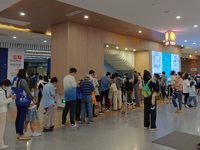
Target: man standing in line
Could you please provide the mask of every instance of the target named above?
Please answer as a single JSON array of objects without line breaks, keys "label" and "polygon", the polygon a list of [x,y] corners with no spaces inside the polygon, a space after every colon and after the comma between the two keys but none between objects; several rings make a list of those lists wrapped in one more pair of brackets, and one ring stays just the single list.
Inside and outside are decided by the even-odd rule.
[{"label": "man standing in line", "polygon": [[163,98],[164,101],[167,96],[168,99],[168,95],[166,93],[166,87],[167,77],[165,76],[165,72],[162,72],[162,76],[160,86],[161,84],[161,90]]},{"label": "man standing in line", "polygon": [[74,117],[76,108],[76,101],[77,103],[76,92],[77,84],[75,80],[75,77],[74,76],[76,75],[77,71],[75,68],[71,68],[68,75],[66,76],[65,77],[63,81],[64,87],[65,101],[66,101],[64,109],[62,115],[62,125],[64,126],[68,124],[66,121],[66,117],[69,110],[70,110],[70,120],[71,124],[70,127],[78,127],[79,125],[75,123]]},{"label": "man standing in line", "polygon": [[53,109],[55,105],[55,87],[58,81],[59,80],[55,77],[51,79],[51,83],[46,84],[43,89],[42,105],[45,109],[46,111],[45,124],[43,132],[48,132],[53,131],[54,126],[52,124],[52,119]]},{"label": "man standing in line", "polygon": [[133,71],[134,80],[133,83],[134,88],[135,92],[135,97],[136,103],[135,107],[140,107],[140,103],[139,94],[139,85],[140,81],[137,74],[137,71]]},{"label": "man standing in line", "polygon": [[[94,77],[95,79],[95,74],[96,74],[94,70],[90,70],[89,73],[90,80],[95,88],[96,86],[95,80]],[[95,113],[95,104],[93,104],[93,117],[97,117],[97,115]]]},{"label": "man standing in line", "polygon": [[105,99],[105,104],[106,112],[109,112],[110,110],[108,107],[108,97],[110,85],[110,78],[111,74],[112,73],[108,72],[107,71],[106,76],[102,77],[100,81],[100,85],[101,95],[101,112],[103,112],[102,110],[102,106],[103,96]]},{"label": "man standing in line", "polygon": [[85,75],[84,78],[85,79],[81,82],[80,87],[80,89],[82,93],[83,97],[81,105],[82,105],[81,112],[81,122],[82,124],[86,122],[85,121],[86,110],[88,110],[88,114],[89,118],[88,122],[89,124],[94,122],[92,118],[93,118],[93,114],[92,110],[93,106],[93,100],[91,95],[95,88],[94,87],[91,81],[88,80],[90,80],[90,76],[89,75]]}]

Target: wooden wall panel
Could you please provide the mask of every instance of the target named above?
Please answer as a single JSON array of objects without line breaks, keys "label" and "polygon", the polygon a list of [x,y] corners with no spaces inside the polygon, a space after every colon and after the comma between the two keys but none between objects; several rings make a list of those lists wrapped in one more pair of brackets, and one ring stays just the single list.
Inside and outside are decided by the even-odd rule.
[{"label": "wooden wall panel", "polygon": [[69,24],[65,23],[53,27],[52,30],[53,35],[52,33],[51,54],[51,76],[54,77],[54,76],[58,78],[59,81],[58,82],[57,88],[61,95],[62,94],[64,93],[63,86],[63,80],[64,76],[68,73],[67,66],[67,58],[68,52],[67,54],[68,46],[67,42],[68,40],[68,25]]},{"label": "wooden wall panel", "polygon": [[200,62],[200,59],[197,59],[197,71],[190,71],[190,59],[185,59],[187,60],[181,61],[182,66],[181,70],[187,72],[188,73],[192,73],[190,74],[194,75],[199,72],[200,74],[200,64],[199,66]]},{"label": "wooden wall panel", "polygon": [[149,51],[143,51],[139,52],[136,52],[135,55],[135,69],[136,71],[141,73],[142,77],[143,76],[144,70],[150,70],[149,60],[150,56],[149,55]]}]

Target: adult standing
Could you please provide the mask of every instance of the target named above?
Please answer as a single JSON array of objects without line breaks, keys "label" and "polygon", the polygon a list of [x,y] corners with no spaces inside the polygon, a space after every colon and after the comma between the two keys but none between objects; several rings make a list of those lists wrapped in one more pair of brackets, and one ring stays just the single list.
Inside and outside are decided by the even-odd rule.
[{"label": "adult standing", "polygon": [[198,94],[200,90],[200,76],[198,72],[195,77],[195,80],[197,84],[196,89],[197,87]]},{"label": "adult standing", "polygon": [[142,97],[142,87],[143,89],[142,81],[143,83],[142,77],[140,72],[138,72],[138,77],[140,81],[139,84],[139,97],[142,101],[143,98]]},{"label": "adult standing", "polygon": [[190,83],[188,77],[188,73],[185,73],[185,76],[183,82],[183,88],[184,102],[185,107],[186,106],[188,98],[189,98],[189,93]]},{"label": "adult standing", "polygon": [[[120,77],[118,73],[114,73],[114,78],[113,83],[115,83],[117,88],[117,91],[115,92],[114,93],[113,105],[114,103],[113,108],[113,110],[116,111],[118,111],[116,110],[120,111],[122,106],[121,93],[121,89],[123,82],[123,81]],[[118,108],[117,106],[118,103]]]},{"label": "adult standing", "polygon": [[6,79],[4,80],[0,83],[0,149],[3,149],[8,148],[8,145],[5,145],[4,142],[3,137],[4,139],[4,135],[6,124],[6,119],[7,105],[16,97],[13,95],[9,95],[6,99],[5,91],[12,85],[10,81],[11,80]]},{"label": "adult standing", "polygon": [[101,95],[101,112],[103,112],[102,109],[102,103],[104,97],[105,100],[105,104],[106,112],[109,112],[110,110],[108,107],[108,99],[110,84],[110,78],[111,74],[112,73],[108,72],[107,71],[106,76],[102,77],[100,81],[100,85]]},{"label": "adult standing", "polygon": [[133,71],[134,80],[133,83],[134,88],[135,92],[135,100],[136,104],[135,107],[140,107],[140,103],[139,94],[139,85],[140,81],[138,75],[137,76],[137,71]]},{"label": "adult standing", "polygon": [[[96,87],[98,83],[95,82],[95,78],[96,72],[94,70],[90,70],[89,72],[90,80],[92,83],[94,87]],[[97,117],[97,115],[95,113],[95,104],[93,104],[93,117]],[[95,96],[96,96],[96,95],[95,94]]]},{"label": "adult standing", "polygon": [[44,80],[40,80],[40,82],[38,82],[38,90],[39,88],[38,96],[37,109],[38,111],[40,104],[43,94],[43,88],[49,81],[47,76],[44,76]]},{"label": "adult standing", "polygon": [[[20,140],[28,140],[31,138],[29,137],[24,135],[24,122],[26,117],[26,113],[28,108],[28,106],[21,106],[16,104],[17,108],[17,115],[15,123],[16,131],[17,135]],[[29,87],[28,83],[26,79],[28,75],[27,74],[25,69],[20,69],[18,75],[17,86],[16,86],[18,91],[19,88],[23,88],[26,93],[30,99],[32,102],[34,98],[31,93],[29,89]],[[19,96],[17,92],[16,97],[18,97]]]},{"label": "adult standing", "polygon": [[[182,96],[183,84],[182,73],[180,72],[178,72],[178,76],[176,80],[175,81],[175,85],[174,83],[173,88],[175,88],[172,98],[172,101],[175,108],[176,108],[175,113],[180,113],[182,112],[181,108],[182,110]],[[178,100],[179,106],[177,106],[176,97]]]},{"label": "adult standing", "polygon": [[76,93],[77,84],[74,76],[76,75],[77,71],[75,68],[70,68],[69,74],[66,76],[65,77],[63,81],[64,86],[65,100],[66,101],[64,109],[62,115],[62,125],[64,126],[68,124],[66,121],[66,117],[69,110],[70,110],[70,120],[71,124],[70,127],[78,127],[79,125],[75,123],[75,116],[74,118],[75,114],[76,106],[77,101],[75,100],[77,100]]},{"label": "adult standing", "polygon": [[[144,126],[147,130],[150,126],[151,130],[158,130],[157,126],[156,125],[156,114],[157,104],[155,100],[155,109],[152,110],[151,108],[152,104],[151,103],[152,99],[152,95],[149,97],[145,97],[144,100]],[[150,90],[150,91],[159,93],[159,90],[155,83],[150,80],[151,79],[151,75],[149,71],[145,71],[143,76],[143,80],[145,85],[148,84],[148,86]],[[149,85],[148,83],[149,81]]]},{"label": "adult standing", "polygon": [[163,98],[163,100],[167,100],[165,99],[169,97],[168,96],[166,93],[166,89],[167,77],[165,76],[165,72],[162,72],[162,76],[160,84],[161,86],[161,91]]},{"label": "adult standing", "polygon": [[82,93],[83,97],[81,105],[82,106],[81,111],[81,123],[85,123],[85,120],[86,110],[88,110],[88,114],[89,118],[88,122],[89,124],[94,122],[92,118],[93,116],[92,110],[93,104],[93,100],[91,94],[93,93],[91,92],[95,90],[95,89],[92,83],[93,82],[88,81],[90,80],[90,76],[89,75],[85,75],[84,78],[85,79],[81,82],[80,86],[80,89]]},{"label": "adult standing", "polygon": [[54,76],[51,80],[51,82],[45,85],[43,89],[42,105],[46,111],[45,124],[43,132],[48,132],[53,131],[54,125],[53,127],[52,120],[53,109],[55,105],[55,87],[58,81],[59,80],[55,77]]}]

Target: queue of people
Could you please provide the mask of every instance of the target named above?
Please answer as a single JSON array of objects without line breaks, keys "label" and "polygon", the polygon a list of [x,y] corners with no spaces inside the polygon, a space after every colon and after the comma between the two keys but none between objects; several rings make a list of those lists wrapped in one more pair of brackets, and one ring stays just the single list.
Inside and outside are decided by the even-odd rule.
[{"label": "queue of people", "polygon": [[[117,72],[113,74],[109,72],[98,81],[96,72],[90,69],[89,74],[84,75],[84,80],[76,81],[75,77],[77,73],[76,68],[70,68],[69,73],[63,80],[65,103],[62,115],[62,126],[65,126],[69,124],[66,119],[68,113],[70,110],[70,127],[74,128],[79,126],[75,121],[81,121],[81,124],[89,124],[94,123],[93,117],[112,111],[120,111],[123,104],[124,95],[127,95],[127,105],[133,108],[141,106],[141,100],[144,100],[144,127],[147,129],[158,130],[156,123],[157,99],[161,98],[166,101],[171,95],[172,99],[172,102],[175,108],[175,113],[182,113],[182,96],[184,93],[184,104],[186,108],[193,107],[197,109],[198,106],[196,98],[200,87],[199,82],[200,77],[198,74],[194,77],[184,72],[178,72],[176,76],[175,71],[171,71],[170,80],[165,76],[165,72],[162,72],[162,77],[155,73],[152,77],[149,71],[144,70],[143,78],[137,70],[133,70],[133,78],[130,78],[126,72],[123,79]],[[29,140],[31,135],[34,137],[41,136],[41,133],[37,132],[34,127],[34,123],[37,119],[37,111],[41,104],[45,111],[44,132],[51,132],[54,128],[52,121],[52,116],[55,105],[55,91],[58,80],[56,77],[50,79],[50,75],[42,77],[37,74],[32,74],[29,76],[25,69],[20,69],[16,78],[14,78],[12,83],[7,78],[0,83],[0,119],[2,120],[0,124],[0,148],[7,148],[8,146],[4,144],[3,138],[6,118],[7,106],[11,101],[15,100],[17,109],[17,114],[15,123],[17,138],[20,140]],[[6,97],[5,91],[11,86],[11,95]],[[28,124],[30,124],[32,134],[29,136],[27,132],[28,128]],[[168,94],[166,93],[167,81],[169,82]],[[98,107],[98,113],[95,112],[95,107],[96,103]],[[190,105],[193,100],[194,106]],[[105,108],[103,110],[103,99]],[[88,120],[86,121],[86,116],[88,116]],[[176,100],[176,99],[178,99],[178,105]]]}]

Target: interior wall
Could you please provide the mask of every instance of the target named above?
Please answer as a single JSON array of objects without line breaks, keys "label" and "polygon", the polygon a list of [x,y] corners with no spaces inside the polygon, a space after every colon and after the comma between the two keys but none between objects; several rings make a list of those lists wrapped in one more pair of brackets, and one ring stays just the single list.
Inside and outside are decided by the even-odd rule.
[{"label": "interior wall", "polygon": [[143,76],[144,70],[150,70],[150,64],[149,66],[150,62],[149,64],[150,59],[148,58],[150,58],[149,51],[142,51],[140,52],[135,52],[135,69],[136,71],[141,73],[142,77]]},{"label": "interior wall", "polygon": [[181,70],[187,72],[188,73],[192,73],[190,74],[194,75],[199,72],[200,72],[200,65],[199,66],[198,64],[200,64],[200,60],[200,59],[197,59],[197,66],[197,71],[190,71],[190,59],[186,59],[183,61],[182,59],[181,62],[182,66],[181,64],[182,67]]},{"label": "interior wall", "polygon": [[78,72],[77,73],[76,80],[78,80],[83,79],[84,75],[89,73],[89,70],[95,70],[98,76],[101,77],[103,76],[104,72],[103,70],[104,66],[103,33],[100,30],[93,28],[77,24],[71,23],[66,23],[58,25],[57,25],[53,27],[52,32],[52,53],[51,57],[52,61],[51,66],[52,77],[54,76],[58,77],[59,83],[58,81],[57,92],[60,94],[64,94],[63,83],[63,79],[68,73],[70,68],[72,67],[76,68]]}]

